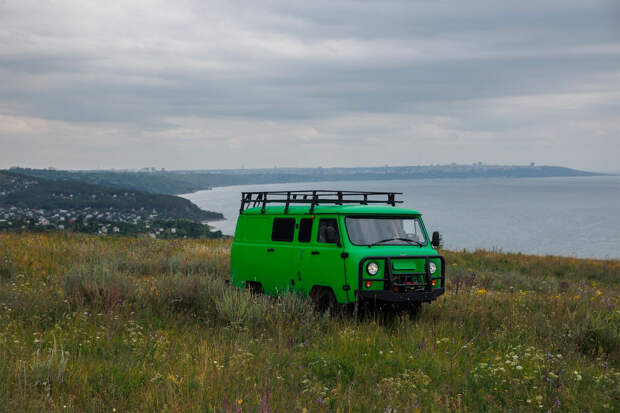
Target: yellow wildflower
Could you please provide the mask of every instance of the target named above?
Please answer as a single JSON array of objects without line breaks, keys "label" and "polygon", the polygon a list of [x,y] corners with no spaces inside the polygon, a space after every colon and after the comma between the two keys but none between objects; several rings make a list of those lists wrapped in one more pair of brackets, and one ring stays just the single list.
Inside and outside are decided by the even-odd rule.
[{"label": "yellow wildflower", "polygon": [[483,289],[479,289],[478,288],[477,293],[481,295],[486,293],[487,291],[486,289],[482,288]]}]

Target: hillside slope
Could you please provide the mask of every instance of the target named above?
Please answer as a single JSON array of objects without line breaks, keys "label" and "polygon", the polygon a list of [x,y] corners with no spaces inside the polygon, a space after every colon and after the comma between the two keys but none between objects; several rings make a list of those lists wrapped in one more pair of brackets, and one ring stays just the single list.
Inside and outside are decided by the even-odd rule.
[{"label": "hillside slope", "polygon": [[106,238],[72,234],[0,234],[0,410],[26,412],[52,411],[65,412],[155,411],[258,412],[618,412],[620,404],[620,262],[484,252],[443,252],[448,264],[447,293],[432,304],[424,305],[417,317],[371,313],[360,319],[316,314],[308,300],[292,295],[274,299],[234,290],[224,282],[229,278],[230,240],[181,240],[169,241],[129,238]]},{"label": "hillside slope", "polygon": [[141,211],[157,210],[161,218],[168,219],[186,219],[196,221],[221,219],[223,215],[215,212],[205,211],[186,199],[170,195],[156,194],[140,191],[136,191],[66,180],[59,181],[27,176],[6,171],[0,171],[0,207],[10,207],[51,210],[56,209],[79,209],[90,208],[98,210]]}]

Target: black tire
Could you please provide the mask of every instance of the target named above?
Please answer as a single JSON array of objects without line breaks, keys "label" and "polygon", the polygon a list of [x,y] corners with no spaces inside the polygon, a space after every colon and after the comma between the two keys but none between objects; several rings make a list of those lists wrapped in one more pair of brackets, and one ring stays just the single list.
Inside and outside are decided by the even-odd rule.
[{"label": "black tire", "polygon": [[408,312],[411,319],[415,318],[418,315],[421,308],[421,303],[419,302],[415,303],[411,303],[408,308]]},{"label": "black tire", "polygon": [[334,311],[336,306],[336,299],[334,294],[331,289],[326,287],[322,287],[314,290],[314,294],[312,294],[312,299],[314,303],[316,308],[319,312],[323,313],[327,311]]},{"label": "black tire", "polygon": [[249,289],[252,294],[256,295],[260,295],[264,294],[264,290],[262,285],[260,282],[250,281],[246,281],[246,288]]}]

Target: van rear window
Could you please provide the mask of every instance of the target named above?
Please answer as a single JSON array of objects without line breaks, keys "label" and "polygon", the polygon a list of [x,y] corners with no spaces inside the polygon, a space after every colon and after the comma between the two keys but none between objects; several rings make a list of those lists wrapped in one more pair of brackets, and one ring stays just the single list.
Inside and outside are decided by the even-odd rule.
[{"label": "van rear window", "polygon": [[294,218],[275,218],[273,222],[272,235],[272,241],[293,241],[294,238],[295,220]]}]

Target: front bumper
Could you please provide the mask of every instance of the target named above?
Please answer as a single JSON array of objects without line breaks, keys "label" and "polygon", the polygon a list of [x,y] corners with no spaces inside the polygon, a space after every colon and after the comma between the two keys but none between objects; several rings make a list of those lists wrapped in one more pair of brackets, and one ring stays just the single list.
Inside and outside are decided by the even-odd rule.
[{"label": "front bumper", "polygon": [[436,299],[445,292],[445,288],[435,288],[431,291],[420,291],[406,292],[402,293],[384,290],[377,291],[370,290],[364,291],[362,290],[358,291],[358,297],[360,300],[389,303],[407,303],[430,302]]},{"label": "front bumper", "polygon": [[[359,267],[359,271],[357,296],[359,300],[392,303],[407,303],[430,302],[436,299],[445,292],[445,260],[441,255],[426,256],[384,256],[366,257],[360,261]],[[424,260],[424,271],[411,273],[413,275],[423,276],[425,283],[415,290],[411,290],[411,285],[407,284],[399,284],[397,280],[400,273],[393,273],[391,261],[400,259],[417,259]],[[384,273],[384,278],[381,279],[365,277],[365,264],[371,260],[385,260]],[[383,290],[363,289],[364,281],[383,281],[385,286]],[[429,265],[431,259],[440,259],[440,276],[439,278],[430,274],[430,269]],[[435,288],[432,284],[432,279],[440,279],[440,287]]]}]

